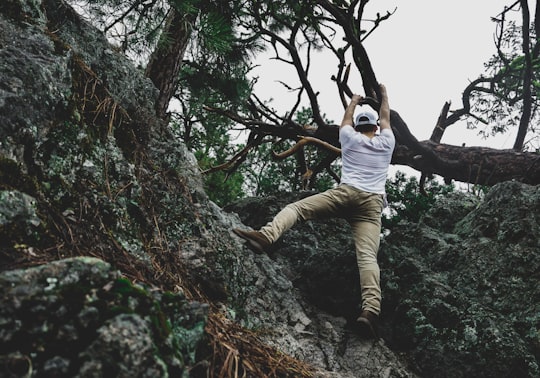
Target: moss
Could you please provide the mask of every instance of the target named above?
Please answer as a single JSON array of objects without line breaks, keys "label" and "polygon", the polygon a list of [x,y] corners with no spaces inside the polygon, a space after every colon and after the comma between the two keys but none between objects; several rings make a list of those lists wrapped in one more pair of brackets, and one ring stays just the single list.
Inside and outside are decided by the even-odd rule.
[{"label": "moss", "polygon": [[170,326],[166,316],[161,309],[159,303],[152,298],[151,294],[142,287],[134,285],[126,278],[121,278],[116,280],[110,293],[112,296],[111,300],[115,305],[107,308],[108,316],[112,316],[121,312],[128,313],[135,312],[147,316],[152,324],[152,328],[159,342],[163,342],[170,332]]},{"label": "moss", "polygon": [[158,353],[163,356],[165,360],[176,359],[182,361],[195,361],[195,352],[203,335],[206,322],[206,315],[191,307],[182,294],[176,294],[169,292],[154,297],[152,292],[142,286],[134,285],[126,278],[118,278],[114,283],[111,288],[100,292],[97,302],[92,304],[99,308],[103,321],[124,313],[136,313],[149,321]]},{"label": "moss", "polygon": [[146,293],[139,287],[135,287],[128,279],[124,278],[120,278],[115,282],[114,291],[115,292],[123,296],[136,294],[134,295],[145,295]]},{"label": "moss", "polygon": [[171,332],[171,325],[167,318],[161,309],[159,303],[155,302],[150,317],[153,329],[156,333],[156,335],[160,342],[164,342]]}]

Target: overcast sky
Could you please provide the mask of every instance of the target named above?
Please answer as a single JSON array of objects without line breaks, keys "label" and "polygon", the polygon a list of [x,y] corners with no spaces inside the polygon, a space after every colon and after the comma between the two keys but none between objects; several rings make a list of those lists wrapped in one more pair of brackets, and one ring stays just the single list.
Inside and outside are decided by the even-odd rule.
[{"label": "overcast sky", "polygon": [[[400,113],[418,139],[428,139],[445,101],[452,100],[453,108],[461,107],[461,93],[471,80],[475,79],[485,71],[484,64],[495,52],[494,37],[496,25],[490,18],[499,15],[509,0],[475,0],[433,1],[411,0],[407,1],[391,0],[378,0],[369,4],[377,7],[386,5],[389,10],[397,9],[393,16],[365,43],[380,82],[386,83],[391,99],[391,106]],[[512,148],[514,135],[483,141],[476,137],[476,132],[466,130],[465,126],[456,124],[450,127],[442,141],[447,143],[460,144],[464,142],[471,146],[473,138],[475,143],[497,148]]]},{"label": "overcast sky", "polygon": [[[491,19],[502,11],[510,0],[473,0],[436,1],[414,0],[403,1],[395,0],[374,0],[369,3],[364,14],[367,18],[377,12],[384,14],[387,10],[395,13],[365,41],[365,46],[379,81],[387,86],[391,108],[398,111],[418,140],[428,139],[445,101],[451,100],[454,108],[460,107],[460,96],[467,84],[484,72],[484,63],[495,53],[494,36],[496,25]],[[335,86],[328,78],[336,71],[336,60],[327,61],[321,59],[313,66],[316,89],[320,91],[321,109],[333,122],[340,123],[343,112]],[[464,124],[450,126],[441,142],[452,144],[482,145],[497,148],[512,148],[514,134],[487,140],[480,139],[475,131],[467,131]],[[276,103],[295,100],[284,95],[276,80],[288,80],[283,71],[274,68],[271,75],[265,75],[258,85],[259,91],[264,87],[266,93],[278,93]],[[349,81],[351,89],[363,90],[360,82]],[[531,2],[531,15],[534,9]]]}]

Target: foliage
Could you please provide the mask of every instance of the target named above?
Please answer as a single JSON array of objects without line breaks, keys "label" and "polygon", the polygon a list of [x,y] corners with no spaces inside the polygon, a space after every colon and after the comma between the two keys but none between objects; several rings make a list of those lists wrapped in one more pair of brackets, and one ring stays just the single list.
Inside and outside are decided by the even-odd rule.
[{"label": "foliage", "polygon": [[[485,64],[486,71],[484,79],[488,79],[489,87],[471,93],[471,113],[475,115],[467,120],[468,128],[478,130],[479,135],[485,138],[499,134],[507,133],[510,129],[518,127],[523,111],[524,76],[526,72],[526,61],[523,49],[522,27],[513,21],[508,21],[505,28],[500,37],[500,45],[498,51]],[[529,135],[528,146],[531,150],[540,143],[537,126],[540,121],[538,110],[540,106],[540,59],[533,57],[532,66],[533,73],[532,86],[532,104],[533,112],[529,121]],[[535,29],[531,28],[529,32],[531,33],[530,39],[536,43]],[[535,48],[532,43],[528,50],[532,52]]]},{"label": "foliage", "polygon": [[[277,146],[270,144],[263,144],[253,153],[248,158],[242,170],[246,180],[244,188],[246,195],[253,196],[267,196],[285,191],[292,192],[304,190],[304,179],[298,167],[296,159],[291,157],[284,160],[272,160],[272,151],[274,148],[277,153]],[[323,191],[330,188],[335,185],[335,181],[327,174],[322,174],[316,178],[313,189],[317,191]],[[310,162],[315,163],[325,153],[313,147],[305,146],[306,155],[311,157]],[[292,142],[283,142],[281,149],[292,147]],[[339,170],[339,166],[334,168]]]},{"label": "foliage", "polygon": [[[227,118],[213,113],[204,111],[204,106],[221,106],[234,109],[240,107],[250,92],[250,85],[243,74],[240,66],[236,67],[238,74],[230,74],[224,75],[208,65],[204,68],[196,69],[191,65],[183,69],[180,77],[181,84],[177,92],[177,108],[172,115],[171,127],[196,156],[199,166],[203,170],[209,169],[225,162],[234,154],[238,146],[232,143],[230,130],[233,123]],[[204,175],[205,189],[211,199],[219,205],[224,205],[243,196],[242,188],[244,180],[243,175],[239,172],[219,171]],[[213,83],[212,87],[203,83]]]},{"label": "foliage", "polygon": [[[220,206],[226,205],[240,198],[244,197],[243,187],[244,179],[243,175],[239,172],[235,172],[229,175],[226,171],[221,170],[204,176],[204,188],[210,199]],[[201,169],[207,169],[222,162],[219,158],[213,158],[198,151],[195,154]]]},{"label": "foliage", "polygon": [[389,179],[386,184],[387,199],[389,204],[387,211],[383,212],[382,224],[384,229],[391,229],[402,220],[406,220],[412,222],[418,222],[422,216],[438,198],[451,192],[455,189],[453,185],[444,185],[439,183],[436,179],[432,178],[427,179],[424,185],[425,194],[421,194],[419,182],[416,176],[407,177],[404,172],[398,171],[393,178]]},{"label": "foliage", "polygon": [[252,196],[265,196],[284,191],[296,191],[300,189],[299,176],[294,159],[290,159],[283,161],[279,161],[272,160],[272,144],[262,144],[248,157],[247,162],[242,169],[246,178],[246,184],[244,188],[247,195]]},{"label": "foliage", "polygon": [[[274,139],[267,139],[248,154],[244,163],[237,169],[229,169],[209,173],[204,175],[206,192],[212,200],[221,206],[246,196],[267,196],[284,191],[302,191],[304,182],[297,161],[293,156],[283,160],[275,160],[272,155],[272,151],[280,152],[292,146],[291,142],[286,141],[278,142]],[[192,117],[193,122],[188,122],[184,116],[173,121],[173,126],[196,156],[199,166],[203,171],[224,163],[228,162],[234,154],[243,149],[246,145],[232,142],[232,133],[226,131],[231,127],[229,119],[211,113],[202,113],[199,119]],[[326,153],[311,146],[305,146],[306,163],[308,167],[313,166],[325,157]],[[335,181],[328,173],[323,173],[314,178],[315,182],[313,189],[319,191],[323,191],[335,185]],[[295,120],[300,123],[305,124],[309,123],[310,111],[305,108],[297,112]],[[339,171],[338,162],[331,165],[332,171]],[[198,106],[190,102],[185,104]],[[184,114],[188,114],[186,105]],[[244,134],[240,133],[240,139]]]},{"label": "foliage", "polygon": [[[135,61],[144,66],[153,50],[161,43],[170,43],[175,36],[167,34],[167,19],[172,11],[184,16],[196,16],[182,62],[164,62],[163,64],[180,64],[182,71],[178,83],[179,91],[175,97],[180,101],[190,101],[211,106],[217,104],[227,105],[243,103],[250,92],[250,81],[245,78],[250,69],[250,55],[263,48],[254,36],[239,33],[238,27],[241,2],[237,1],[224,2],[208,0],[152,0],[148,1],[136,0],[123,1],[115,0],[70,0],[71,4],[90,19],[93,24],[105,33],[109,40]],[[202,111],[197,107],[198,114]],[[192,116],[192,111],[187,116]]]},{"label": "foliage", "polygon": [[[307,99],[313,115],[313,125],[322,128],[327,126],[319,113],[317,79],[311,70],[317,51],[332,54],[337,58],[337,72],[331,77],[341,89],[347,82],[349,71],[346,67],[351,53],[355,66],[361,73],[364,92],[368,95],[377,83],[362,43],[390,14],[377,13],[376,18],[363,16],[366,2],[320,1],[291,2],[286,0],[271,1],[161,0],[68,0],[81,5],[110,39],[115,40],[121,49],[143,65],[152,50],[176,36],[164,30],[171,10],[185,16],[190,28],[189,40],[181,61],[162,63],[166,65],[179,65],[182,69],[177,82],[169,84],[178,87],[170,109],[174,112],[174,126],[185,143],[200,156],[206,151],[204,145],[211,142],[213,150],[224,148],[230,152],[231,146],[224,147],[225,139],[215,138],[240,125],[246,129],[272,143],[277,139],[290,141],[280,144],[285,147],[299,135],[310,134],[290,118]],[[521,121],[518,115],[523,107],[523,93],[524,53],[520,51],[521,39],[518,26],[509,23],[502,34],[499,54],[485,65],[492,77],[482,81],[484,87],[474,88],[470,94],[473,108],[463,111],[470,116],[467,124],[484,136],[506,132]],[[283,115],[271,109],[251,91],[257,78],[249,78],[256,54],[266,48],[273,49],[272,60],[289,67],[298,74],[299,84],[278,77],[286,91],[297,93],[297,101],[292,101],[290,109]],[[256,150],[259,155],[244,159],[245,163],[255,162],[258,166],[248,168],[242,173],[251,176],[244,183],[244,190],[261,193],[291,188],[289,181],[291,177],[301,186],[300,170],[304,161],[297,160],[299,168],[286,167],[277,168],[268,160],[269,146],[261,146]],[[323,171],[339,166],[338,160],[329,167],[311,156],[306,156],[307,165],[316,172],[313,188],[333,186],[334,180]],[[533,113],[529,123],[530,137],[537,138],[537,98],[538,80],[533,77]],[[323,132],[318,135],[325,141],[335,143],[330,136],[336,134]],[[530,51],[537,51],[536,39],[532,30]],[[306,147],[306,155],[324,156]],[[210,112],[229,115],[228,122],[224,117],[210,116]],[[540,67],[533,54],[534,71],[538,71]],[[271,175],[269,180],[259,179],[263,172]],[[293,164],[294,159],[288,159],[278,164]],[[276,181],[279,170],[285,175]]]},{"label": "foliage", "polygon": [[[269,142],[261,145],[247,157],[246,162],[241,169],[246,179],[244,186],[245,194],[251,196],[267,196],[286,191],[293,192],[305,189],[305,180],[298,161],[298,157],[290,157],[283,160],[277,160],[273,158],[272,151],[279,153],[292,147],[293,142],[273,139]],[[303,155],[306,167],[310,169],[320,163],[328,153],[310,145],[304,147]],[[312,189],[318,191],[327,190],[336,184],[335,180],[326,172],[311,178],[314,182]],[[310,108],[302,108],[295,114],[294,121],[303,125],[308,125],[312,123],[312,112]],[[333,162],[329,168],[339,173],[340,168],[339,163]]]},{"label": "foliage", "polygon": [[69,0],[67,1],[83,14],[87,16],[94,25],[104,32],[108,39],[126,54],[138,61],[149,55],[157,43],[160,36],[161,27],[170,8],[169,2],[165,0],[153,0],[149,1],[133,0]]}]

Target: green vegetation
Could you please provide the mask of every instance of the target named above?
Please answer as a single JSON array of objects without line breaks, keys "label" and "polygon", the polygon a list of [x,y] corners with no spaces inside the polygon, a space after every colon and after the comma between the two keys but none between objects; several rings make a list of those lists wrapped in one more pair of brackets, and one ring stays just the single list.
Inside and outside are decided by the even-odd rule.
[{"label": "green vegetation", "polygon": [[425,194],[421,192],[418,179],[414,176],[407,177],[404,172],[398,171],[393,178],[388,179],[386,186],[387,196],[389,205],[388,210],[384,212],[382,221],[384,229],[390,229],[402,220],[406,220],[412,222],[418,222],[439,196],[447,194],[455,190],[454,185],[446,185],[439,183],[436,179],[432,178],[427,179],[424,185]]}]

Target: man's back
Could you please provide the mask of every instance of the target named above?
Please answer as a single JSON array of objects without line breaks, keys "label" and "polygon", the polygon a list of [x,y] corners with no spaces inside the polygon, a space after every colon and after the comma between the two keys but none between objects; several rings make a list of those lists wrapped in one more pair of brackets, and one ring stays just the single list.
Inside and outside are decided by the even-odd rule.
[{"label": "man's back", "polygon": [[344,127],[340,129],[340,139],[342,154],[342,166],[341,183],[349,185],[367,192],[385,194],[385,185],[388,169],[395,144],[395,139],[391,129],[385,129],[381,130],[381,134],[371,138],[361,133],[356,131],[351,127]]}]

